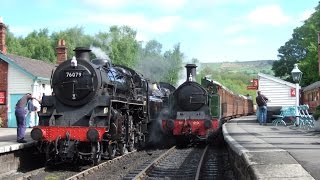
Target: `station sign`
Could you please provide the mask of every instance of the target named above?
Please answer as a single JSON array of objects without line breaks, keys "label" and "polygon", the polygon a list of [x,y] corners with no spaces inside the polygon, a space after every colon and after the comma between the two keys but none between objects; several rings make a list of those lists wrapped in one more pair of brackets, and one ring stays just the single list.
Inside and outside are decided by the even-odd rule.
[{"label": "station sign", "polygon": [[259,87],[253,86],[247,86],[247,90],[257,90],[258,88]]},{"label": "station sign", "polygon": [[295,88],[291,88],[290,91],[290,93],[291,97],[295,97],[296,95],[296,89]]},{"label": "station sign", "polygon": [[4,91],[0,91],[0,105],[5,105],[6,103],[6,92]]},{"label": "station sign", "polygon": [[258,87],[258,79],[253,79],[252,82],[252,86]]}]

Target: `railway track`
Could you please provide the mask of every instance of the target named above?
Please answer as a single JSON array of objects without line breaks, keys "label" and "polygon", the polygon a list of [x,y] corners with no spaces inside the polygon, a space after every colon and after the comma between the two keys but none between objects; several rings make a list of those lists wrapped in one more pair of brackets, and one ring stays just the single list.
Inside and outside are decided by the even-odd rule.
[{"label": "railway track", "polygon": [[129,153],[111,160],[106,161],[94,167],[82,167],[78,169],[70,167],[64,168],[59,166],[59,169],[49,170],[45,168],[42,168],[23,174],[23,176],[12,176],[5,179],[30,179],[34,180],[41,179],[66,179],[70,180],[79,179],[112,179],[116,180],[125,179],[226,179],[233,180],[234,178],[232,169],[229,164],[228,153],[225,148],[220,148],[208,146],[204,147],[196,147],[181,149],[174,147],[167,149],[157,149],[145,151],[137,151]]},{"label": "railway track", "polygon": [[88,165],[87,166],[59,165],[55,166],[57,167],[52,167],[48,168],[44,167],[27,172],[22,174],[18,174],[5,177],[5,179],[23,180],[26,179],[38,180],[47,179],[66,179],[70,180],[75,179],[79,179],[84,177],[89,174],[117,161],[122,158],[130,158],[137,151],[133,151],[121,156],[117,157],[112,160],[104,160],[99,164],[95,166],[92,167]]},{"label": "railway track", "polygon": [[234,179],[233,172],[230,167],[228,161],[228,155],[225,149],[223,150],[215,148],[208,146],[204,148],[196,148],[178,149],[175,147],[173,147],[153,161],[149,164],[145,164],[137,169],[129,173],[124,179],[230,179],[230,180]]}]

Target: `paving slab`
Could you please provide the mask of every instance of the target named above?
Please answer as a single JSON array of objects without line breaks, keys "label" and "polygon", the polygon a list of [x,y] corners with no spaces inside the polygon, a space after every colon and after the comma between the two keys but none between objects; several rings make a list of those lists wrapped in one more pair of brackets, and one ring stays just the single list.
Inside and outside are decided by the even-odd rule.
[{"label": "paving slab", "polygon": [[256,116],[252,115],[233,119],[223,125],[223,131],[224,137],[230,148],[240,157],[245,161],[248,171],[254,179],[320,179],[320,132],[318,132],[313,129],[307,130],[298,128],[294,126],[276,126],[269,124],[266,126],[261,126],[257,121]]}]

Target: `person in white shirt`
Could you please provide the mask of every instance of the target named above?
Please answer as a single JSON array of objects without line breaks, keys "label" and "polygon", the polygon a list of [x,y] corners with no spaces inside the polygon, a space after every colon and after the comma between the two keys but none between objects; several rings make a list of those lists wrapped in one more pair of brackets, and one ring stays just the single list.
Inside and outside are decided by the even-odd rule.
[{"label": "person in white shirt", "polygon": [[38,114],[39,110],[40,112],[41,106],[38,100],[34,99],[30,99],[32,100],[29,100],[27,105],[28,109],[27,120],[28,118],[28,127],[30,127],[37,126],[39,123],[39,119]]}]

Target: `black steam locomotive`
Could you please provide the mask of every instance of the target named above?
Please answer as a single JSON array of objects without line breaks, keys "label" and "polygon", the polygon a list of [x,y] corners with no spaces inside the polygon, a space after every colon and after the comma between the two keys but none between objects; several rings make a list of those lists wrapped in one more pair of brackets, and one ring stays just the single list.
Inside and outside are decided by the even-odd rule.
[{"label": "black steam locomotive", "polygon": [[166,118],[162,120],[162,126],[166,134],[174,136],[179,143],[188,143],[191,141],[206,141],[209,133],[217,130],[219,126],[220,118],[218,117],[214,117],[212,113],[212,108],[215,104],[211,103],[214,96],[211,92],[207,91],[201,84],[195,82],[196,70],[196,65],[192,64],[186,64],[187,76],[187,80],[176,89],[172,94],[170,105],[169,110],[170,108],[169,114]]},{"label": "black steam locomotive", "polygon": [[180,144],[186,144],[192,142],[205,142],[216,143],[218,144],[222,142],[221,125],[227,120],[239,116],[247,115],[253,112],[253,106],[252,99],[248,97],[239,95],[229,90],[217,82],[206,78],[201,78],[201,83],[197,83],[195,80],[196,74],[196,64],[186,64],[187,80],[182,84],[170,95],[169,108],[167,116],[162,119],[162,128],[165,134],[171,136]]},{"label": "black steam locomotive", "polygon": [[[154,97],[150,98],[150,92],[148,81],[141,75],[128,67],[113,65],[106,59],[96,59],[90,60],[90,50],[86,48],[76,48],[75,51],[76,56],[60,64],[53,73],[51,81],[53,92],[51,96],[43,96],[41,110],[39,114],[39,126],[34,127],[31,133],[31,137],[38,142],[40,148],[46,155],[47,163],[74,162],[81,160],[89,161],[97,165],[103,156],[112,159],[116,154],[123,155],[126,149],[129,151],[144,147],[147,140],[148,126],[156,117],[150,115],[150,109],[161,109],[162,103],[161,98]],[[154,108],[150,105],[160,107],[160,108]]]}]

